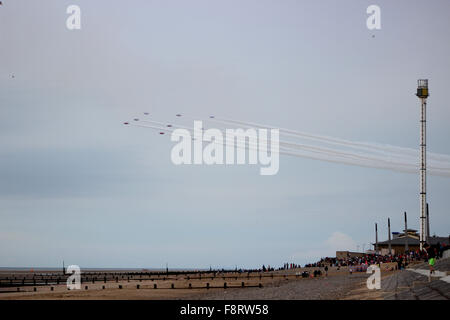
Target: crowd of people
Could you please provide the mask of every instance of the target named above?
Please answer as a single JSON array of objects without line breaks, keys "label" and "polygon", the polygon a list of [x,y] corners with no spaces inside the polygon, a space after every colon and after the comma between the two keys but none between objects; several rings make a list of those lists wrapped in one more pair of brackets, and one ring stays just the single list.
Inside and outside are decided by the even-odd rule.
[{"label": "crowd of people", "polygon": [[419,250],[411,250],[404,253],[382,255],[378,254],[363,254],[356,256],[348,256],[344,258],[329,257],[323,258],[318,262],[304,265],[307,267],[315,267],[322,268],[326,266],[335,267],[368,265],[386,263],[397,263],[397,268],[401,269],[407,266],[412,261],[429,261],[430,257],[438,259],[442,257],[444,251],[448,250],[450,247],[445,244],[438,244],[430,246],[432,245],[425,244],[425,249],[421,251]]},{"label": "crowd of people", "polygon": [[293,269],[300,268],[302,267],[298,264],[292,263],[285,263],[281,269],[280,267],[280,270],[284,270]]},{"label": "crowd of people", "polygon": [[419,251],[408,251],[410,252],[399,254],[382,255],[378,254],[363,254],[359,256],[350,256],[343,258],[329,257],[323,258],[318,262],[305,265],[305,267],[320,267],[322,268],[326,266],[335,267],[352,266],[363,265],[361,264],[368,265],[386,263],[397,262],[399,266],[403,266],[410,261],[420,260],[422,256]]},{"label": "crowd of people", "polygon": [[[325,272],[328,273],[328,267],[353,267],[348,270],[361,271],[365,271],[365,267],[375,264],[379,265],[383,263],[397,263],[397,269],[404,269],[411,261],[428,261],[432,258],[438,259],[442,257],[444,251],[450,249],[449,245],[437,243],[436,245],[425,245],[424,250],[410,250],[404,253],[390,254],[385,255],[370,253],[372,254],[347,255],[349,256],[343,258],[329,257],[325,257],[314,263],[305,264],[304,267],[315,268],[321,268],[326,269]],[[282,267],[275,268],[263,265],[260,269],[248,270],[239,270],[239,272],[265,272],[285,270],[301,268],[301,264],[291,263],[284,263]]]}]

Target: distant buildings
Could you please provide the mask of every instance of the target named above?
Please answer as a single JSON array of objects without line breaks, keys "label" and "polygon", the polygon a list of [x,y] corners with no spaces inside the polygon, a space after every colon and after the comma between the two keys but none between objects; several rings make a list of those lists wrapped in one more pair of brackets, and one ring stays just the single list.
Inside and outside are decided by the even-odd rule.
[{"label": "distant buildings", "polygon": [[336,251],[336,258],[339,259],[355,258],[359,257],[363,257],[364,255],[364,253],[363,252],[359,252],[341,251]]}]

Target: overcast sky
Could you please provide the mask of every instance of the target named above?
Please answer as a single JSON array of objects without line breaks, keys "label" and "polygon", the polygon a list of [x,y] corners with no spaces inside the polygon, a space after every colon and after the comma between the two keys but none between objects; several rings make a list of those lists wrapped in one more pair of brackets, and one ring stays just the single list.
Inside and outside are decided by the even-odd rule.
[{"label": "overcast sky", "polygon": [[[341,138],[419,148],[419,101],[414,95],[417,78],[430,78],[428,118],[428,149],[433,152],[450,154],[450,110],[448,95],[450,63],[450,1],[365,0],[331,1],[294,0],[170,1],[4,0],[0,13],[0,266],[60,267],[62,260],[85,267],[182,267],[258,267],[263,264],[277,266],[285,262],[309,263],[338,249],[355,250],[374,241],[374,222],[378,222],[381,241],[387,238],[387,217],[391,217],[392,231],[402,231],[403,212],[408,211],[410,227],[418,229],[419,216],[418,175],[282,156],[278,175],[259,176],[259,166],[174,166],[170,160],[171,140],[151,130],[121,125],[146,111],[158,119],[175,119],[175,113],[212,114]],[[429,176],[428,185],[432,234],[449,235],[450,178]],[[66,29],[66,8],[73,3],[81,7],[81,30]],[[381,7],[381,30],[366,29],[366,8],[373,3]]]}]

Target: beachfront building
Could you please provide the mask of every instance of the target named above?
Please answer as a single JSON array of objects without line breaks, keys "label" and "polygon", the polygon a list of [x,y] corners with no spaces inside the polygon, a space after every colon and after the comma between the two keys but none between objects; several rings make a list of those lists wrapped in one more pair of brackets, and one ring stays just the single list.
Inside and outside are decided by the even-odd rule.
[{"label": "beachfront building", "polygon": [[[381,254],[384,255],[389,253],[389,241],[391,248],[393,254],[400,254],[405,252],[406,243],[409,250],[418,251],[420,247],[420,237],[418,231],[413,229],[408,229],[402,233],[396,232],[392,232],[392,238],[390,241],[389,240],[381,242],[378,242],[378,248]],[[426,241],[431,245],[444,244],[449,245],[449,237],[429,236]]]}]

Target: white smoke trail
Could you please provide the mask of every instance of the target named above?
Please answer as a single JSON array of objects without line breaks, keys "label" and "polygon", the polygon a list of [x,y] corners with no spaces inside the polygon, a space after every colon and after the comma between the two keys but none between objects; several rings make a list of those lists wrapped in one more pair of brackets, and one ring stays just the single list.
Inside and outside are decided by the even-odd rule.
[{"label": "white smoke trail", "polygon": [[[376,168],[408,173],[417,173],[418,165],[406,163],[393,163],[388,161],[380,162],[379,159],[362,159],[348,156],[322,150],[313,148],[300,151],[291,150],[285,147],[282,147],[280,142],[280,149],[279,154],[297,157],[306,158],[350,165],[354,165],[364,167]],[[158,130],[164,132],[172,132],[179,127],[187,130],[191,133],[192,129],[187,127],[182,127],[177,125],[173,125],[170,127],[161,122],[144,120],[144,121],[159,124],[159,126],[143,125],[130,123],[130,125]],[[434,168],[430,168],[429,173],[434,175],[450,177],[450,171]],[[234,141],[225,139],[222,143],[223,146],[235,146]],[[244,148],[250,150],[257,150],[258,146],[253,144],[246,144]],[[192,139],[192,135],[187,136]],[[221,144],[216,141],[212,142]],[[237,144],[236,147],[240,147]]]},{"label": "white smoke trail", "polygon": [[[401,147],[389,145],[384,145],[373,143],[351,141],[343,139],[319,135],[302,132],[283,128],[279,128],[280,132],[290,136],[303,138],[322,142],[332,144],[339,145],[371,152],[389,153],[399,157],[403,155],[412,156],[418,156],[418,150],[411,148]],[[261,124],[230,119],[212,116],[203,120],[236,125],[242,125],[248,127],[266,128],[270,129],[274,127]],[[427,152],[427,158],[446,163],[450,161],[450,156],[442,154]],[[185,116],[189,118],[193,116]]]},{"label": "white smoke trail", "polygon": [[[341,152],[331,149],[302,144],[280,141],[280,147],[284,147],[285,151],[290,151],[303,150],[311,152],[322,153],[336,156],[340,156],[346,158],[357,160],[371,160],[383,162],[394,165],[404,166],[417,167],[413,164],[409,164],[400,162],[396,162],[375,157],[371,157],[363,156],[346,152]],[[138,120],[145,123],[150,123],[157,124],[163,126],[169,127],[173,127],[173,125],[163,123],[163,122],[148,120]],[[175,128],[180,128],[188,130],[192,133],[192,128],[180,125],[176,125]],[[442,169],[441,167],[436,169]],[[263,141],[267,143],[267,141]],[[290,150],[295,149],[297,150]]]},{"label": "white smoke trail", "polygon": [[[327,154],[350,158],[354,158],[365,161],[376,161],[394,165],[405,166],[416,168],[418,167],[418,155],[416,151],[414,158],[405,154],[388,153],[386,149],[382,153],[382,158],[379,154],[358,153],[354,151],[338,150],[325,147],[321,147],[297,143],[290,141],[284,141],[280,140],[280,147],[283,146],[289,149],[296,149],[313,151],[326,153]],[[448,171],[450,172],[450,161],[444,161],[442,160],[438,161],[431,159],[428,164],[428,168],[433,170]],[[234,126],[237,123],[248,128],[252,128],[256,127],[261,128],[268,128],[260,124],[251,123],[253,124],[251,125],[247,122],[231,120],[223,121],[215,117],[213,118],[205,119],[203,120],[229,124],[230,121]],[[197,117],[186,115],[179,115],[191,119],[200,119]],[[375,150],[364,147],[364,151],[369,151],[373,152]],[[288,129],[279,129],[283,131]],[[334,139],[338,141],[342,139]],[[438,155],[441,157],[446,155]],[[343,145],[340,142],[339,145]]]}]

